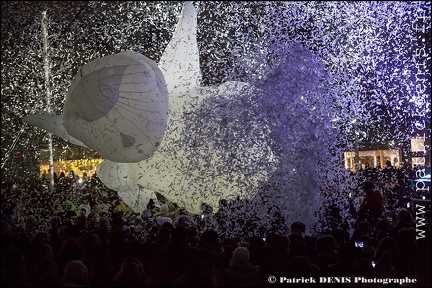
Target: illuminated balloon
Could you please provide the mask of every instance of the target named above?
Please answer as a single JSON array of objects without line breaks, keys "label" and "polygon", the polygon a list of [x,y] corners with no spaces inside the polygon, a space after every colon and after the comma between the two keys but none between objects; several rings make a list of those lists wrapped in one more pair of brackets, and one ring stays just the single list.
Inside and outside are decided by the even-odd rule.
[{"label": "illuminated balloon", "polygon": [[167,122],[168,102],[168,94],[164,77],[162,73],[155,62],[145,56],[133,51],[125,51],[113,55],[102,57],[82,66],[76,75],[70,87],[64,104],[63,115],[55,115],[43,114],[26,116],[23,120],[28,123],[46,130],[74,144],[91,148],[98,152],[101,157],[112,161],[128,163],[141,161],[150,157],[158,147],[162,141]]},{"label": "illuminated balloon", "polygon": [[[136,212],[143,213],[151,197],[157,203],[156,192],[192,213],[199,213],[202,202],[208,203],[217,211],[220,199],[231,199],[237,196],[253,196],[253,188],[258,188],[260,181],[267,179],[269,170],[264,169],[251,173],[245,173],[234,169],[224,174],[218,171],[221,161],[213,151],[208,152],[212,164],[208,167],[201,161],[197,168],[180,140],[186,128],[184,114],[190,113],[206,99],[222,95],[228,99],[237,95],[251,93],[252,89],[250,84],[239,82],[227,82],[215,87],[203,87],[199,85],[201,77],[198,46],[196,37],[197,29],[197,14],[192,2],[185,2],[173,36],[160,59],[159,68],[153,61],[138,53],[127,51],[97,59],[83,66],[75,77],[71,85],[65,102],[63,115],[49,115],[45,114],[26,116],[24,121],[48,131],[74,144],[89,147],[96,150],[105,160],[95,169],[99,179],[109,188],[118,192],[122,200]],[[267,144],[249,139],[241,149],[246,166],[259,157],[270,163],[274,157]],[[255,123],[263,135],[264,140],[268,129],[261,123]]]},{"label": "illuminated balloon", "polygon": [[[158,150],[148,159],[135,163],[118,163],[111,161],[104,161],[96,169],[98,177],[107,187],[118,192],[122,195],[129,195],[123,201],[136,211],[143,212],[147,203],[133,195],[142,195],[144,190],[157,192],[191,213],[200,213],[202,201],[209,204],[217,211],[220,199],[232,199],[237,196],[248,196],[252,191],[247,191],[238,183],[249,183],[248,187],[258,187],[260,181],[265,180],[268,175],[263,169],[252,175],[246,175],[241,171],[232,170],[228,173],[222,174],[218,170],[216,153],[209,153],[210,161],[214,164],[204,168],[203,162],[197,168],[192,159],[187,158],[186,148],[178,144],[186,131],[184,114],[192,112],[193,107],[197,107],[207,98],[223,95],[227,98],[250,92],[252,88],[248,83],[230,81],[215,87],[207,87],[199,86],[200,75],[199,54],[196,37],[197,25],[197,17],[195,8],[191,2],[185,2],[183,9],[172,38],[162,56],[159,65],[164,74],[169,94],[169,109],[167,129],[164,140]],[[246,161],[252,161],[258,155],[270,163],[273,158],[272,152],[268,147],[262,148],[262,143],[256,143],[244,148],[244,154],[251,157],[244,157]],[[260,131],[265,134],[266,126],[260,123]]]}]

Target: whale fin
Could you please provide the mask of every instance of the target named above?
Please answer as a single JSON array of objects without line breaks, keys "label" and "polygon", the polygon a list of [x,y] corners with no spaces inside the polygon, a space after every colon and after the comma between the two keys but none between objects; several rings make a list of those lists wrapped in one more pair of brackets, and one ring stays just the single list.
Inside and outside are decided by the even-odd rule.
[{"label": "whale fin", "polygon": [[151,198],[157,203],[157,197],[154,191],[146,189],[138,184],[135,178],[135,174],[132,166],[128,163],[118,163],[107,160],[105,160],[96,167],[96,173],[101,182],[108,188],[118,192],[120,197],[128,206],[132,208],[134,212],[142,213],[146,208]]},{"label": "whale fin", "polygon": [[201,78],[200,64],[199,57],[199,52],[197,42],[197,13],[192,1],[185,2],[173,35],[164,52],[158,64],[165,77],[168,89],[169,95],[176,94],[184,94],[192,87],[198,86]]},{"label": "whale fin", "polygon": [[88,147],[85,144],[70,135],[69,134],[63,124],[63,115],[41,114],[34,114],[23,117],[23,121],[29,124],[45,130],[52,133],[57,136],[73,144],[84,147]]}]

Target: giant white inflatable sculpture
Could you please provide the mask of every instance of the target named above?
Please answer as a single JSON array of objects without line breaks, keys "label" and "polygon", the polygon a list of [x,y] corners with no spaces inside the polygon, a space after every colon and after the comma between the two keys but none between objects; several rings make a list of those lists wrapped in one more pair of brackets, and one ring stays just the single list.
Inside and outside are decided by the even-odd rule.
[{"label": "giant white inflatable sculpture", "polygon": [[[230,199],[237,196],[245,196],[249,192],[240,187],[239,182],[246,182],[250,183],[249,187],[257,187],[259,180],[264,179],[267,174],[261,170],[255,175],[243,175],[242,171],[232,171],[223,175],[217,171],[217,165],[210,165],[204,168],[202,164],[198,163],[186,155],[186,147],[178,144],[186,132],[183,114],[193,112],[187,110],[193,107],[197,107],[206,99],[210,97],[234,97],[238,93],[246,93],[252,89],[249,84],[238,82],[228,82],[216,87],[204,87],[199,85],[201,76],[199,64],[199,52],[196,38],[197,28],[197,18],[196,11],[191,2],[186,2],[184,6],[172,38],[159,62],[159,66],[163,72],[167,83],[169,96],[169,109],[167,129],[161,145],[149,159],[134,163],[123,163],[111,161],[105,161],[97,167],[97,173],[102,182],[108,187],[118,192],[124,201],[133,208],[139,203],[147,204],[150,195],[149,191],[155,191],[192,213],[200,213],[202,201],[217,209],[221,198]],[[271,158],[271,150],[259,151],[264,157]],[[252,155],[257,153],[257,148],[252,146],[247,148]],[[209,162],[218,162],[217,156]]]},{"label": "giant white inflatable sculpture", "polygon": [[[196,37],[197,29],[197,14],[192,2],[185,2],[180,18],[173,35],[158,65],[148,58],[136,52],[127,51],[97,59],[83,66],[74,79],[70,88],[65,102],[63,115],[31,115],[24,118],[25,122],[44,129],[72,143],[94,149],[105,159],[96,169],[99,179],[109,188],[118,192],[123,201],[135,211],[140,213],[144,211],[150,198],[156,199],[155,191],[192,213],[199,213],[202,201],[217,209],[221,198],[231,199],[237,196],[253,196],[251,187],[258,187],[260,181],[265,180],[267,176],[265,169],[246,174],[241,171],[231,171],[225,174],[218,171],[218,165],[209,165],[197,169],[197,163],[179,143],[182,133],[186,133],[183,116],[192,107],[197,107],[206,98],[219,96],[224,97],[234,97],[239,93],[251,93],[253,88],[246,83],[236,82],[227,82],[215,87],[199,87],[200,80],[199,53]],[[273,158],[271,149],[261,143],[256,143],[243,148],[243,154],[250,154],[251,161],[256,158],[257,153],[271,162]],[[210,152],[206,163],[214,163],[220,160]],[[266,134],[266,127],[261,124],[260,133]]]}]

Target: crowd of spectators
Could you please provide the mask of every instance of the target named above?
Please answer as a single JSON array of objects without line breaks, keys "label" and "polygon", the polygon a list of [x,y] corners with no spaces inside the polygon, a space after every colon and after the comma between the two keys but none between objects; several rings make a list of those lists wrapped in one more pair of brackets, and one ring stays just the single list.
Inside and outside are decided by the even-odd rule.
[{"label": "crowd of spectators", "polygon": [[[240,287],[256,287],[286,285],[286,283],[269,283],[270,276],[300,279],[314,279],[318,284],[321,277],[345,277],[362,276],[368,279],[415,279],[416,283],[408,285],[414,287],[430,287],[430,242],[430,207],[422,215],[421,236],[414,210],[407,208],[404,201],[410,194],[409,184],[400,183],[405,190],[400,194],[382,193],[379,181],[363,172],[364,180],[358,188],[365,194],[358,210],[350,203],[351,212],[354,222],[352,234],[347,230],[343,223],[337,223],[318,233],[308,234],[306,224],[298,220],[286,225],[278,210],[268,216],[267,225],[261,226],[254,224],[252,203],[238,199],[234,201],[221,200],[221,208],[216,212],[203,203],[201,215],[191,215],[167,200],[159,208],[152,200],[142,214],[134,213],[118,196],[92,177],[80,183],[73,181],[73,175],[61,175],[56,180],[55,191],[50,191],[47,179],[28,183],[2,183],[1,253],[2,285],[9,287]],[[223,211],[233,208],[251,212],[235,219]],[[395,173],[384,182],[401,182]],[[393,212],[392,217],[384,217],[388,210]],[[334,284],[330,286],[340,285],[349,287],[350,283]],[[327,215],[339,221],[343,221],[332,215]],[[317,284],[302,284],[313,287]]]}]

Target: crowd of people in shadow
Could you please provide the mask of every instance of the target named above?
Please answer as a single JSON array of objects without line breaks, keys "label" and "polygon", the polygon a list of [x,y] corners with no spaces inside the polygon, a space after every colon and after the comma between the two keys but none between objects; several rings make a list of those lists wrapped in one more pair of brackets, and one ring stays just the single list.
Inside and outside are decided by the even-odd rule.
[{"label": "crowd of people in shadow", "polygon": [[[63,199],[73,199],[74,195],[67,194],[69,198],[64,198],[64,191],[75,190],[62,185],[59,180],[56,184],[58,191],[50,194],[41,182],[27,186],[14,183],[2,187],[1,245],[1,284],[7,287],[255,287],[287,285],[278,279],[314,279],[311,284],[300,284],[312,287],[324,285],[349,287],[355,283],[322,283],[323,277],[363,277],[367,279],[416,279],[409,287],[431,287],[430,230],[430,207],[423,211],[420,229],[414,212],[396,199],[393,218],[383,217],[385,211],[382,196],[376,195],[374,182],[369,178],[359,187],[366,194],[358,210],[351,206],[354,222],[352,234],[340,223],[314,234],[308,233],[304,222],[294,221],[288,225],[269,214],[269,227],[262,233],[235,235],[226,233],[216,225],[230,221],[204,207],[202,215],[191,215],[167,201],[159,208],[149,202],[148,209],[139,215],[127,209],[119,199],[113,199],[89,180],[86,188],[93,197],[88,205],[81,205]],[[248,228],[245,221],[236,224]],[[268,280],[274,275],[277,283]],[[101,197],[95,201],[94,194]],[[398,283],[386,286],[400,286]]]}]

